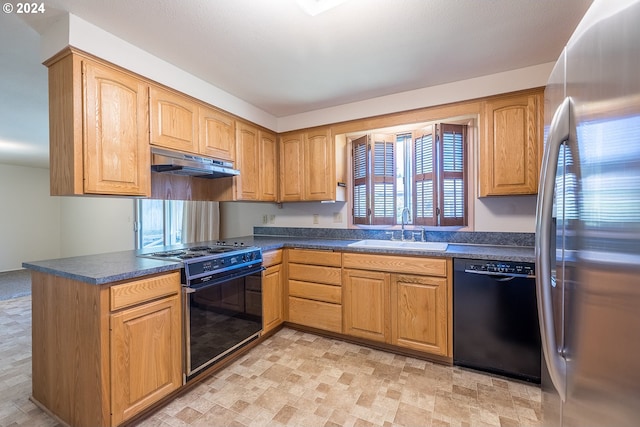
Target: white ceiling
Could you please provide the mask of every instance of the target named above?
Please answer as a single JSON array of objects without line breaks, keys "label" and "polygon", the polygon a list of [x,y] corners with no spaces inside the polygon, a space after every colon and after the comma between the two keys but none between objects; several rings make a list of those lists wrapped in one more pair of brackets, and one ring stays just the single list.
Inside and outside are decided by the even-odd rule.
[{"label": "white ceiling", "polygon": [[0,162],[47,167],[47,128],[46,71],[39,58],[40,33],[60,13],[69,12],[277,117],[282,117],[387,95],[554,61],[592,0],[350,0],[312,18],[292,0],[47,0],[45,15],[21,16],[14,13],[0,15],[0,122]]}]

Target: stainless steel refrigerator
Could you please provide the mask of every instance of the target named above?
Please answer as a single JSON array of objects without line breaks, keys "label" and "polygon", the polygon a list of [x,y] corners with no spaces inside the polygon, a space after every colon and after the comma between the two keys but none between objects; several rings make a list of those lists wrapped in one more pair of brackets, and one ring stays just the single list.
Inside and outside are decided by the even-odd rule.
[{"label": "stainless steel refrigerator", "polygon": [[537,208],[536,249],[538,307],[543,348],[542,390],[543,426],[640,426],[640,0],[595,0],[568,42],[552,73],[545,92],[545,146]]}]

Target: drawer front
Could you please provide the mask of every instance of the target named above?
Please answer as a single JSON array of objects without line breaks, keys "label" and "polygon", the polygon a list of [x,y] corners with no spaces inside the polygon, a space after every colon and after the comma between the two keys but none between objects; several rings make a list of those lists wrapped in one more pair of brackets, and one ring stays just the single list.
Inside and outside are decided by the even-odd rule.
[{"label": "drawer front", "polygon": [[181,285],[179,272],[173,272],[173,273],[161,275],[116,285],[110,287],[110,308],[112,311],[131,306],[161,297],[179,293]]},{"label": "drawer front", "polygon": [[282,263],[282,250],[272,250],[274,251],[263,252],[262,257],[263,255],[263,266],[266,267]]},{"label": "drawer front", "polygon": [[303,281],[327,284],[337,286],[341,285],[341,268],[310,265],[305,265],[290,263],[288,267],[288,278],[294,280],[299,280]]},{"label": "drawer front", "polygon": [[383,271],[395,273],[406,273],[433,276],[447,277],[447,258],[430,258],[363,254],[349,253],[343,253],[343,260],[344,267],[364,270]]},{"label": "drawer front", "polygon": [[303,298],[321,301],[338,304],[341,304],[342,300],[342,287],[321,284],[306,282],[302,282],[294,280],[289,280],[289,295]]},{"label": "drawer front", "polygon": [[288,252],[288,263],[296,263],[326,266],[337,267],[341,267],[341,253],[339,252],[316,250],[294,249],[290,249]]},{"label": "drawer front", "polygon": [[342,333],[342,309],[341,305],[333,304],[294,297],[289,297],[289,312],[288,320],[292,323],[330,331],[338,333]]}]

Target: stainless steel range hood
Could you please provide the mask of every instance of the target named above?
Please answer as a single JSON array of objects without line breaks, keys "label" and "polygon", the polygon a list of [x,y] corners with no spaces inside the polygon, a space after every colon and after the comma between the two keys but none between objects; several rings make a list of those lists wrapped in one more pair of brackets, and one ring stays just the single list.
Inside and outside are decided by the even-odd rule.
[{"label": "stainless steel range hood", "polygon": [[213,178],[231,177],[239,175],[239,171],[233,168],[233,163],[211,158],[168,150],[157,148],[151,148],[151,170],[155,172],[212,179]]}]

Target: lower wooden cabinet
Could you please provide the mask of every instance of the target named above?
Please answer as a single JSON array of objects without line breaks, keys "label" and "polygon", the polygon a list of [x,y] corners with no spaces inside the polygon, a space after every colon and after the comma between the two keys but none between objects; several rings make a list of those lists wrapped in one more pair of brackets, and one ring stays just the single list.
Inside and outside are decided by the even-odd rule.
[{"label": "lower wooden cabinet", "polygon": [[113,427],[120,425],[180,387],[182,383],[182,342],[180,276],[179,272],[171,272],[118,283],[111,286],[90,284],[71,279],[32,271],[32,334],[33,399],[69,426]]},{"label": "lower wooden cabinet", "polygon": [[112,416],[111,425],[116,426],[182,386],[180,295],[170,297],[125,310],[111,316],[111,334],[110,338],[111,350],[110,366],[111,370],[111,398]]},{"label": "lower wooden cabinet", "polygon": [[287,268],[287,320],[292,323],[338,333],[342,333],[342,288],[341,265],[341,254],[337,252],[299,249],[288,249],[287,254],[288,261]]},{"label": "lower wooden cabinet", "polygon": [[284,290],[282,260],[282,250],[268,252],[263,254],[263,265],[267,268],[263,271],[262,278],[262,296],[263,334],[282,324],[284,320]]},{"label": "lower wooden cabinet", "polygon": [[364,338],[439,356],[452,357],[452,342],[451,259],[361,254],[357,253],[343,253],[344,317],[344,333],[355,337]]},{"label": "lower wooden cabinet", "polygon": [[444,356],[448,354],[448,311],[447,279],[442,277],[436,277],[400,274],[391,274],[391,344],[425,352]]},{"label": "lower wooden cabinet", "polygon": [[390,275],[384,272],[349,269],[344,269],[343,276],[344,301],[343,305],[344,319],[344,333],[349,335],[381,342],[390,342],[389,317],[390,313],[389,298]]}]

